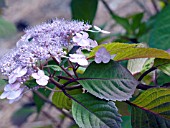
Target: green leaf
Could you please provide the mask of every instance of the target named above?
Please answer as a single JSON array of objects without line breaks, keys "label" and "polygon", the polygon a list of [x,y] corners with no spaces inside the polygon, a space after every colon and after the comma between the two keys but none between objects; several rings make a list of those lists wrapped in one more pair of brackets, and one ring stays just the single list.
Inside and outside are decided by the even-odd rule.
[{"label": "green leaf", "polygon": [[133,48],[137,46],[137,44],[129,44],[114,42],[116,43],[109,43],[100,45],[94,48],[90,53],[89,57],[93,57],[98,50],[99,48],[104,47],[107,49],[107,50],[111,55],[116,54],[119,52],[120,52],[126,49]]},{"label": "green leaf", "polygon": [[4,88],[4,87],[7,83],[5,80],[1,79],[0,80],[0,90],[1,92]]},{"label": "green leaf", "polygon": [[155,22],[152,30],[150,34],[149,42],[149,46],[151,47],[158,48],[166,50],[170,48],[170,42],[169,44],[170,40],[170,14],[169,16],[170,9],[170,5],[169,5],[163,9],[158,15],[155,20]]},{"label": "green leaf", "polygon": [[136,74],[142,71],[144,65],[147,59],[148,58],[141,58],[137,59],[132,59],[128,61],[127,69],[133,74]]},{"label": "green leaf", "polygon": [[158,65],[158,69],[159,69],[166,74],[170,76],[170,60],[164,59],[155,59],[154,62],[154,66],[157,67]]},{"label": "green leaf", "polygon": [[122,128],[132,128],[131,123],[131,116],[122,116],[122,121],[123,119],[122,125],[121,123]]},{"label": "green leaf", "polygon": [[127,70],[122,66],[116,62],[115,63],[112,59],[110,62],[106,64],[102,63],[101,64],[97,64],[94,62],[91,63],[87,68],[85,72],[81,77],[80,80],[78,80],[81,85],[89,92],[97,97],[103,99],[116,101],[117,99],[118,101],[127,100],[132,97],[132,93],[133,94],[135,90],[137,85],[138,85],[138,81],[130,74],[128,70]]},{"label": "green leaf", "polygon": [[131,26],[134,32],[137,28],[139,28],[143,17],[143,13],[138,13],[132,16],[132,25]]},{"label": "green leaf", "polygon": [[[63,109],[64,108],[68,110],[71,109],[72,103],[71,99],[66,96],[63,92],[55,92],[52,97],[52,102],[59,108]],[[71,95],[75,95],[80,93],[83,92],[79,89],[74,90],[68,91],[66,92]]]},{"label": "green leaf", "polygon": [[0,18],[0,38],[3,38],[8,37],[15,33],[16,33],[16,29],[15,25],[5,20],[1,17]]},{"label": "green leaf", "polygon": [[153,89],[149,89],[145,91],[135,99],[132,103],[133,104],[136,106],[152,113],[156,115],[154,116],[159,116],[165,118],[170,119],[170,113],[169,115],[170,111],[170,89],[164,88],[151,88]]},{"label": "green leaf", "polygon": [[154,58],[149,58],[149,60],[148,58],[142,68],[142,71],[141,72],[143,73],[153,67],[154,63],[155,58],[154,60]]},{"label": "green leaf", "polygon": [[166,83],[170,83],[170,76],[169,76],[162,72],[158,72],[157,84],[160,85],[164,85],[165,84],[166,86]]},{"label": "green leaf", "polygon": [[71,3],[72,18],[78,20],[82,20],[90,23],[91,25],[93,21],[96,13],[98,2],[98,0],[72,0]]},{"label": "green leaf", "polygon": [[121,126],[121,120],[120,116],[117,111],[117,109],[114,103],[115,102],[109,101],[101,100],[89,94],[80,94],[75,96],[76,100],[77,100],[82,104],[79,104],[73,100],[73,104],[72,109],[73,117],[78,125],[83,128],[120,128]]},{"label": "green leaf", "polygon": [[111,55],[116,54],[116,57],[115,55],[114,60],[118,61],[123,60],[133,59],[142,58],[157,58],[170,59],[170,54],[167,52],[163,50],[153,48],[149,48],[137,47],[137,45],[131,44],[112,43],[108,44],[105,44],[95,47],[91,52],[89,56],[90,57],[94,56],[96,51],[100,48],[104,46]]},{"label": "green leaf", "polygon": [[62,92],[55,92],[52,97],[52,102],[59,108],[63,109],[64,108],[68,110],[70,109],[72,104],[71,99],[70,99]]},{"label": "green leaf", "polygon": [[116,22],[117,23],[127,30],[129,32],[131,29],[131,25],[130,27],[129,20],[127,18],[121,17],[113,13],[111,15],[112,17]]},{"label": "green leaf", "polygon": [[143,108],[143,110],[137,107],[133,107],[132,105],[132,117],[131,121],[132,125],[133,128],[169,128],[170,126],[170,120],[163,118],[160,116],[158,116],[150,112],[146,111]]},{"label": "green leaf", "polygon": [[23,107],[14,112],[11,118],[12,123],[15,125],[20,126],[24,123],[25,123],[28,118],[31,114],[35,112],[35,110],[31,107]]},{"label": "green leaf", "polygon": [[118,113],[119,113],[123,116],[130,116],[130,111],[128,109],[129,105],[128,104],[124,102],[116,101],[115,103],[118,109]]},{"label": "green leaf", "polygon": [[55,65],[48,65],[44,67],[48,67],[55,71],[64,71],[59,67],[61,66]]},{"label": "green leaf", "polygon": [[118,53],[114,59],[115,60],[125,60],[129,59],[144,58],[157,58],[170,59],[170,54],[163,50],[152,48],[131,48],[127,49],[123,51]]}]

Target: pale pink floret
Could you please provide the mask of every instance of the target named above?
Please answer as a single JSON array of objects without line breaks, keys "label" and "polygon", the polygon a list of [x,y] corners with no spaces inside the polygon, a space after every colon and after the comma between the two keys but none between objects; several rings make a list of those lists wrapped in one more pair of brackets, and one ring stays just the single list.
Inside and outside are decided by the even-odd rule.
[{"label": "pale pink floret", "polygon": [[8,80],[9,84],[10,84],[14,83],[17,79],[18,78],[24,76],[27,72],[27,68],[23,68],[20,66],[18,67],[11,73],[9,77],[9,82]]},{"label": "pale pink floret", "polygon": [[45,75],[43,70],[38,70],[38,72],[37,73],[33,73],[32,76],[32,77],[36,79],[36,83],[39,85],[44,86],[48,84],[49,77]]},{"label": "pale pink floret", "polygon": [[110,61],[111,57],[112,56],[108,53],[110,52],[107,52],[106,48],[102,47],[96,52],[95,57],[95,62],[98,63],[102,63],[100,62],[107,63]]},{"label": "pale pink floret", "polygon": [[74,63],[78,63],[79,65],[84,66],[88,65],[88,62],[85,56],[86,55],[80,54],[69,54],[70,57],[69,58],[70,61]]},{"label": "pale pink floret", "polygon": [[20,86],[20,83],[15,83],[13,84],[7,84],[4,89],[4,92],[1,94],[0,99],[2,99],[6,98],[10,100],[13,100],[19,97],[20,97],[21,93],[23,92],[24,88],[20,88],[21,84]]},{"label": "pale pink floret", "polygon": [[76,34],[73,38],[73,42],[77,43],[78,45],[83,47],[88,46],[90,45],[90,41],[88,37],[89,37],[88,33],[84,32],[80,32],[82,33],[76,33]]}]

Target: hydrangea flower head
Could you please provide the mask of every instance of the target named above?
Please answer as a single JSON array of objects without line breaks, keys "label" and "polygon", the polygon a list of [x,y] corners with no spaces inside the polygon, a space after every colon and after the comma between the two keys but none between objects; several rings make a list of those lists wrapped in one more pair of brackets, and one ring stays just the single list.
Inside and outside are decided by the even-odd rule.
[{"label": "hydrangea flower head", "polygon": [[[93,48],[97,46],[97,42],[89,38],[88,31],[94,32],[90,29],[92,26],[86,23],[78,21],[69,21],[62,19],[54,19],[50,22],[44,23],[28,29],[24,31],[25,33],[17,43],[15,48],[3,56],[0,60],[0,72],[8,78],[8,83],[5,87],[4,91],[0,97],[2,99],[6,98],[10,100],[10,104],[11,103],[20,99],[24,91],[23,83],[32,78],[36,79],[37,86],[44,86],[48,84],[49,76],[45,75],[43,69],[39,70],[40,63],[47,62],[47,64],[49,60],[54,58],[59,64],[64,57],[69,59],[72,63],[77,63],[82,66],[89,65],[85,55],[80,51],[85,49],[89,51]],[[76,50],[81,52],[69,53],[69,52],[74,46],[78,46],[79,50]],[[107,33],[102,30],[96,26],[97,32]],[[106,62],[106,60],[103,61]]]}]

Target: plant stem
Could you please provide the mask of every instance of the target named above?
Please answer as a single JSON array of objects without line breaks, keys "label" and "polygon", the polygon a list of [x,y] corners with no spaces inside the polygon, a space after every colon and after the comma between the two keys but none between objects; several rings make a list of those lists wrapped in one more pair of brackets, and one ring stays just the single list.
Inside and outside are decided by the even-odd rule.
[{"label": "plant stem", "polygon": [[140,8],[144,10],[148,15],[148,16],[152,16],[152,14],[150,10],[143,4],[142,5],[141,0],[137,0],[133,1],[136,2]]},{"label": "plant stem", "polygon": [[74,121],[73,117],[72,116],[61,109],[57,107],[56,106],[56,105],[52,103],[52,102],[39,92],[35,90],[33,92],[35,93],[43,100],[47,103],[54,107],[56,109],[69,118]]},{"label": "plant stem", "polygon": [[137,89],[148,90],[146,89],[155,88],[158,86],[153,86],[142,84],[141,83],[137,85]]},{"label": "plant stem", "polygon": [[61,69],[69,76],[72,78],[74,77],[63,67],[59,65],[58,61],[54,58],[56,57],[52,57],[52,58],[56,63],[59,67],[60,66]]},{"label": "plant stem", "polygon": [[156,13],[160,12],[159,11],[159,10],[155,1],[156,0],[151,0],[152,3]]},{"label": "plant stem", "polygon": [[69,87],[65,87],[66,90],[71,90],[83,88],[80,84],[77,85]]},{"label": "plant stem", "polygon": [[146,71],[139,77],[138,81],[140,81],[149,73],[157,69],[157,67],[152,67]]},{"label": "plant stem", "polygon": [[67,77],[61,76],[56,76],[60,79],[68,80],[72,80],[72,79]]},{"label": "plant stem", "polygon": [[55,90],[50,88],[46,86],[45,85],[45,89],[47,89],[53,92],[62,92],[62,90]]},{"label": "plant stem", "polygon": [[56,124],[58,124],[58,121],[47,112],[46,111],[42,111],[43,114],[49,119]]},{"label": "plant stem", "polygon": [[74,74],[76,77],[77,79],[78,77],[78,76],[76,72],[76,69],[72,63],[72,62],[69,61],[70,64],[73,70]]},{"label": "plant stem", "polygon": [[50,81],[60,89],[62,88],[62,85],[54,79],[52,78],[50,78]]},{"label": "plant stem", "polygon": [[170,83],[166,83],[161,86],[161,87],[168,88],[170,88]]},{"label": "plant stem", "polygon": [[105,0],[101,0],[104,5],[112,17],[114,14],[108,5]]},{"label": "plant stem", "polygon": [[82,106],[89,111],[87,107],[85,106],[80,102],[73,97],[69,94],[63,89],[63,93],[69,98],[73,100],[77,103]]},{"label": "plant stem", "polygon": [[155,86],[158,86],[157,81],[157,70],[155,70],[153,76],[153,81]]}]

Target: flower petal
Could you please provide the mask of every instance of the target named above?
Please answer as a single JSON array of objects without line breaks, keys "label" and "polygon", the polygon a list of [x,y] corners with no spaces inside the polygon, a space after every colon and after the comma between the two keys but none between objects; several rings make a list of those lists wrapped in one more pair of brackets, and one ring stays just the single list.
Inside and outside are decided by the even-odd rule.
[{"label": "flower petal", "polygon": [[11,99],[9,100],[14,99],[15,99],[19,97],[23,91],[25,89],[23,88],[19,88],[19,89],[15,91],[11,91],[9,95],[8,94],[7,99]]},{"label": "flower petal", "polygon": [[88,65],[88,62],[86,58],[78,60],[78,64],[82,66],[84,66]]},{"label": "flower petal", "polygon": [[36,79],[36,83],[39,85],[44,86],[48,84],[48,80],[42,78],[37,80]]},{"label": "flower petal", "polygon": [[41,77],[45,75],[43,70],[39,70],[37,74]]},{"label": "flower petal", "polygon": [[9,84],[10,84],[14,83],[17,79],[16,74],[11,74],[9,77],[9,81],[8,79]]},{"label": "flower petal", "polygon": [[21,72],[19,71],[23,68],[20,66],[16,68],[13,72],[14,73],[16,73]]},{"label": "flower petal", "polygon": [[14,99],[10,99],[9,102],[9,104],[11,104],[21,99],[23,95],[22,93],[20,96]]},{"label": "flower petal", "polygon": [[27,72],[27,68],[26,67],[22,69],[18,72],[17,73],[17,77],[19,77],[24,76]]},{"label": "flower petal", "polygon": [[101,27],[100,29],[99,27],[94,25],[93,27],[95,27],[93,28],[99,31],[101,31]]},{"label": "flower petal", "polygon": [[41,78],[48,80],[49,80],[49,77],[45,75]]},{"label": "flower petal", "polygon": [[5,91],[1,94],[0,99],[3,99],[7,97],[10,93],[10,92]]},{"label": "flower petal", "polygon": [[98,46],[98,44],[94,39],[94,41],[90,39],[89,38],[90,45],[93,49],[94,47]]},{"label": "flower petal", "polygon": [[110,32],[108,31],[102,30],[99,32],[106,34],[110,34]]},{"label": "flower petal", "polygon": [[20,88],[20,83],[16,82],[18,83],[11,84],[7,84],[4,88],[5,91],[11,91],[16,90]]},{"label": "flower petal", "polygon": [[89,46],[90,44],[89,40],[87,39],[82,39],[81,41],[77,43],[79,46]]},{"label": "flower petal", "polygon": [[82,39],[81,38],[76,36],[75,36],[71,39],[73,39],[73,42],[77,43],[78,42]]},{"label": "flower petal", "polygon": [[103,63],[108,63],[110,61],[111,57],[112,56],[108,53],[105,53],[102,59]]},{"label": "flower petal", "polygon": [[102,63],[100,62],[107,63],[110,61],[111,57],[110,53],[108,52],[107,51],[104,47],[102,47],[96,52],[95,57],[95,62],[98,63]]},{"label": "flower petal", "polygon": [[34,79],[40,79],[40,77],[37,73],[33,73],[32,76]]},{"label": "flower petal", "polygon": [[97,63],[101,63],[101,61],[100,57],[95,57],[95,62]]},{"label": "flower petal", "polygon": [[81,33],[83,34],[82,37],[83,39],[87,39],[89,37],[88,33],[84,32]]}]

